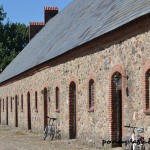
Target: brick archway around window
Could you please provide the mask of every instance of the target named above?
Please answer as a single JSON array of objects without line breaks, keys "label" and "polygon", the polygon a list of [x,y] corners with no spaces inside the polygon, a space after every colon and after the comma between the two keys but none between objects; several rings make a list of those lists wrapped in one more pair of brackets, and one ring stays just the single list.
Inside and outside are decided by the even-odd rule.
[{"label": "brick archway around window", "polygon": [[150,72],[150,60],[148,60],[143,67],[142,78],[142,88],[143,98],[143,102],[144,106],[143,104],[144,113],[147,115],[150,115],[150,105],[148,100],[149,98],[149,94],[147,93],[148,91],[146,93],[147,83],[146,85],[147,81],[146,75],[148,72],[149,70]]},{"label": "brick archway around window", "polygon": [[[97,99],[96,98],[96,75],[92,72],[94,71],[90,71],[89,75],[87,79],[87,108],[88,112],[95,112],[96,110]],[[89,88],[89,84],[90,80],[93,80],[94,82],[94,105],[93,109],[90,109],[89,105],[90,107],[89,101],[89,97],[90,99],[89,94],[89,90],[90,92]]]},{"label": "brick archway around window", "polygon": [[69,80],[68,78],[69,83],[68,81],[68,121],[69,135],[69,139],[70,137],[70,124],[71,126],[70,122],[71,124],[70,120],[71,122],[70,118],[71,114],[70,113],[70,103],[71,105],[70,100],[70,84],[73,83],[75,84],[76,96],[76,105],[75,103],[76,107],[76,126],[75,124],[76,128],[76,133],[75,138],[79,137],[78,136],[78,78],[76,76],[72,76]]},{"label": "brick archway around window", "polygon": [[122,136],[123,138],[125,134],[124,131],[124,110],[125,94],[125,82],[126,78],[125,77],[125,70],[122,66],[118,65],[115,65],[112,69],[109,75],[109,92],[108,105],[108,109],[109,125],[109,134],[110,140],[114,139],[111,137],[113,137],[112,124],[112,87],[113,89],[112,84],[112,76],[117,72],[121,74],[122,78]]},{"label": "brick archway around window", "polygon": [[[60,108],[61,108],[61,89],[60,88],[61,86],[60,86],[60,83],[57,82],[54,84],[54,91],[55,91],[55,108],[56,108],[56,111],[57,113],[60,113]],[[57,90],[59,90],[57,91]],[[57,97],[57,96],[59,96]],[[57,92],[58,92],[58,93]],[[58,94],[58,95],[57,95]]]}]

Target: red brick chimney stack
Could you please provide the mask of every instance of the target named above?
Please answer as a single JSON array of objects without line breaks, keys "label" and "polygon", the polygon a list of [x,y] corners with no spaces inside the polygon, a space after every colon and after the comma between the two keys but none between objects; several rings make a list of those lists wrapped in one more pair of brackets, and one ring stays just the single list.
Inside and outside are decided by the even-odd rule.
[{"label": "red brick chimney stack", "polygon": [[44,16],[45,24],[58,13],[58,7],[44,7]]},{"label": "red brick chimney stack", "polygon": [[29,40],[30,40],[43,28],[44,24],[44,22],[30,22],[29,25],[30,23],[29,36]]},{"label": "red brick chimney stack", "polygon": [[29,32],[29,40],[31,40],[43,27],[46,23],[58,13],[58,7],[44,7],[44,22],[30,22],[29,25],[30,25]]}]

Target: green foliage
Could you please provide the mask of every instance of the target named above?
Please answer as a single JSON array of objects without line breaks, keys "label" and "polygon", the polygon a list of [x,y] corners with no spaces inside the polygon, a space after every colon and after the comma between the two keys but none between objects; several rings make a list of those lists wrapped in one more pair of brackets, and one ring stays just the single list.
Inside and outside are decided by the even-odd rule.
[{"label": "green foliage", "polygon": [[6,17],[6,13],[4,11],[3,6],[0,6],[0,22],[4,20]]},{"label": "green foliage", "polygon": [[27,44],[29,41],[29,31],[28,27],[24,24],[16,23],[12,23],[8,21],[4,25],[2,21],[6,18],[6,12],[5,14],[2,6],[0,6],[0,71],[5,69],[6,66],[12,61]]}]

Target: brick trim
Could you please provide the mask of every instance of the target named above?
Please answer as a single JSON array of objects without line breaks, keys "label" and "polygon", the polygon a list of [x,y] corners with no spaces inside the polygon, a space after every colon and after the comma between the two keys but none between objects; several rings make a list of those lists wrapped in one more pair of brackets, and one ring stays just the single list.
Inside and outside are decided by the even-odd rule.
[{"label": "brick trim", "polygon": [[[38,98],[40,99],[41,96],[42,100],[45,100],[43,99],[44,97],[43,98],[44,94],[44,90],[46,87],[47,91],[47,98],[49,93],[48,92],[48,84],[47,83],[43,83],[40,89],[38,90],[35,88],[33,89],[38,92],[39,91]],[[49,99],[50,98],[46,99],[49,100]],[[50,83],[50,85],[51,85],[51,84]],[[42,121],[42,123],[43,123],[43,122]]]},{"label": "brick trim", "polygon": [[58,86],[59,92],[59,109],[54,110],[58,113],[60,113],[60,105],[61,107],[60,102],[61,93],[60,86],[60,85],[57,81],[54,85],[54,92],[55,106],[56,109],[56,89]]},{"label": "brick trim", "polygon": [[146,60],[145,66],[144,64],[142,71],[143,69],[142,76],[142,86],[143,100],[143,108],[144,112],[146,115],[150,115],[150,105],[148,110],[147,108],[146,97],[146,73],[150,68],[150,60],[148,60],[147,62]]},{"label": "brick trim", "polygon": [[112,140],[113,133],[112,128],[112,75],[113,77],[114,73],[119,72],[121,74],[122,78],[122,137],[126,136],[125,135],[124,126],[124,110],[125,94],[125,79],[126,81],[125,74],[125,70],[122,66],[118,65],[115,65],[110,72],[109,77],[109,94],[108,103],[108,107],[109,123],[109,132],[110,140]]},{"label": "brick trim", "polygon": [[[88,88],[87,93],[87,100],[88,104],[87,102],[87,108],[88,112],[95,112],[96,110],[96,75],[95,77],[94,73],[90,73],[87,80],[87,90]],[[90,108],[89,105],[89,81],[92,79],[94,82],[94,108]]]},{"label": "brick trim", "polygon": [[42,86],[42,90],[44,90],[44,88],[47,88],[48,90],[48,84],[46,83],[45,82]]},{"label": "brick trim", "polygon": [[[60,88],[58,86],[55,87],[55,108],[56,108],[56,112],[58,112],[59,113],[60,112]],[[59,92],[57,93],[57,92]],[[58,94],[58,95],[57,95]]]},{"label": "brick trim", "polygon": [[52,7],[48,7],[46,6],[45,5],[44,10],[58,10],[58,7],[56,6]]},{"label": "brick trim", "polygon": [[36,26],[40,25],[44,25],[44,22],[29,22],[29,25],[38,25]]}]

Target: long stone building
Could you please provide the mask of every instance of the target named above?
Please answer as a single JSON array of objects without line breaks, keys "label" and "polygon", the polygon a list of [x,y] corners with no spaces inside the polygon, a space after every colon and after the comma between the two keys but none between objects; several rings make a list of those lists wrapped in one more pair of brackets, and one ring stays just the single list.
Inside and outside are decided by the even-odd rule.
[{"label": "long stone building", "polygon": [[[101,147],[102,145],[102,140],[111,141],[125,140],[127,129],[123,126],[130,125],[144,128],[144,136],[147,141],[150,137],[150,40],[150,0],[75,0],[59,13],[57,7],[45,7],[44,11],[45,17],[44,23],[30,22],[30,42],[8,66],[0,75],[0,124],[4,124],[23,129],[31,129],[35,131],[43,132],[44,127],[47,125],[47,116],[57,118],[61,129],[61,137],[67,139],[79,139],[85,142]],[[106,146],[123,146],[123,144],[108,144]]]}]

